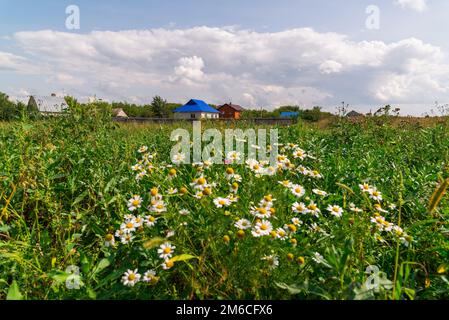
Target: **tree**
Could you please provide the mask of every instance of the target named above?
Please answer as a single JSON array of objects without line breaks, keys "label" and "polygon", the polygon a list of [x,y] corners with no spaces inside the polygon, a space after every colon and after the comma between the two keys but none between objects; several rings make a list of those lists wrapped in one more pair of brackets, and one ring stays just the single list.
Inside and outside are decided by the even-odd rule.
[{"label": "tree", "polygon": [[154,117],[161,118],[167,117],[167,101],[162,98],[159,96],[155,96],[151,104],[151,109]]},{"label": "tree", "polygon": [[0,92],[0,120],[9,120],[17,118],[20,118],[22,113],[24,110],[24,105],[22,104],[17,105],[9,100],[9,96],[5,94]]}]

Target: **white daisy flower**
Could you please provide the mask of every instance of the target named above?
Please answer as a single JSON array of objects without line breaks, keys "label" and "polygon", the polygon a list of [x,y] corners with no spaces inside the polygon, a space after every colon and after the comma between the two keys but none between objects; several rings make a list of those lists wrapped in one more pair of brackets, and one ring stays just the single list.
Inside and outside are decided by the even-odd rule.
[{"label": "white daisy flower", "polygon": [[372,199],[380,202],[381,200],[382,202],[382,196],[381,192],[374,188],[369,191],[370,198],[372,198]]},{"label": "white daisy flower", "polygon": [[295,217],[291,219],[292,222],[295,226],[299,226],[303,224],[303,223],[299,218]]},{"label": "white daisy flower", "polygon": [[166,206],[165,205],[164,201],[160,200],[156,200],[152,205],[150,208],[150,211],[158,213],[166,212],[167,210]]},{"label": "white daisy flower", "polygon": [[251,222],[249,220],[245,219],[240,219],[233,225],[237,228],[241,230],[245,230],[251,228]]},{"label": "white daisy flower", "polygon": [[153,216],[151,215],[149,215],[145,217],[145,224],[146,226],[151,228],[152,227],[157,223],[157,219]]},{"label": "white daisy flower", "polygon": [[141,171],[143,170],[143,166],[140,164],[136,164],[131,167],[132,171]]},{"label": "white daisy flower", "polygon": [[125,273],[122,278],[122,283],[126,286],[132,287],[137,283],[140,281],[141,276],[138,272],[138,269],[133,270],[129,270],[126,272]]},{"label": "white daisy flower", "polygon": [[285,181],[278,181],[278,183],[287,188],[291,188],[292,184],[292,182],[288,180],[283,180]]},{"label": "white daisy flower", "polygon": [[128,209],[131,211],[133,211],[141,207],[142,199],[140,196],[136,195],[129,199],[128,202]]},{"label": "white daisy flower", "polygon": [[325,259],[324,258],[320,253],[316,252],[315,253],[312,258],[317,264],[320,264],[325,262]]},{"label": "white daisy flower", "polygon": [[253,228],[258,232],[256,233],[262,236],[266,236],[270,234],[273,229],[273,227],[270,221],[266,220],[262,220],[262,221],[256,223],[256,226]]},{"label": "white daisy flower", "polygon": [[173,195],[178,193],[178,189],[174,188],[170,188],[167,190],[167,194],[169,195]]},{"label": "white daisy flower", "polygon": [[279,265],[279,260],[278,256],[274,255],[269,255],[261,258],[261,260],[263,260],[267,261],[268,264],[270,269],[274,269],[278,267]]},{"label": "white daisy flower", "polygon": [[319,179],[323,178],[322,174],[321,174],[316,170],[312,170],[308,172],[308,176],[309,176],[313,178]]},{"label": "white daisy flower", "polygon": [[230,160],[231,162],[232,163],[240,161],[241,157],[241,153],[235,151],[232,151],[228,152],[226,159]]},{"label": "white daisy flower", "polygon": [[230,204],[231,206],[231,201],[227,198],[218,197],[213,200],[213,202],[217,208],[228,207]]},{"label": "white daisy flower", "polygon": [[121,243],[123,244],[127,244],[131,242],[135,238],[131,235],[133,234],[127,233],[129,234],[124,234],[120,239]]},{"label": "white daisy flower", "polygon": [[133,220],[128,220],[130,221],[121,224],[120,228],[124,233],[125,234],[129,234],[136,231],[136,225],[135,225]]},{"label": "white daisy flower", "polygon": [[307,205],[308,213],[311,213],[313,216],[318,217],[321,211],[320,210],[317,206],[312,200],[308,206]]},{"label": "white daisy flower", "polygon": [[149,283],[154,281],[156,277],[156,272],[153,270],[148,270],[148,271],[144,273],[143,281],[145,282],[149,282]]},{"label": "white daisy flower", "polygon": [[179,214],[185,216],[189,214],[190,213],[189,210],[185,209],[181,209],[179,212]]},{"label": "white daisy flower", "polygon": [[288,237],[288,235],[285,229],[283,228],[277,228],[276,231],[276,238],[280,239],[281,240],[286,240]]},{"label": "white daisy flower", "polygon": [[255,216],[259,218],[263,218],[267,219],[271,217],[271,214],[270,207],[252,207],[250,213]]},{"label": "white daisy flower", "polygon": [[171,159],[173,164],[178,165],[184,163],[186,159],[186,155],[183,153],[180,153],[173,155],[172,159]]},{"label": "white daisy flower", "polygon": [[330,205],[327,207],[327,211],[328,211],[333,215],[338,218],[342,217],[343,211],[343,210],[340,206],[336,205]]},{"label": "white daisy flower", "polygon": [[308,175],[310,171],[309,169],[303,166],[299,166],[297,169],[297,171],[304,175]]},{"label": "white daisy flower", "polygon": [[165,262],[161,264],[163,265],[161,265],[164,270],[168,270],[172,268],[174,266],[174,262],[171,260],[168,259],[164,261]]},{"label": "white daisy flower", "polygon": [[293,151],[293,157],[296,159],[300,158],[298,159],[304,160],[307,156],[304,150],[303,150],[299,148],[297,148],[297,149]]},{"label": "white daisy flower", "polygon": [[165,243],[161,245],[157,251],[157,252],[159,255],[159,257],[165,260],[169,259],[172,257],[174,250],[176,247],[172,245],[168,242],[165,242]]},{"label": "white daisy flower", "polygon": [[305,194],[305,190],[302,186],[297,184],[293,184],[290,189],[293,194],[297,197],[299,198],[303,196]]},{"label": "white daisy flower", "polygon": [[388,211],[382,208],[383,207],[379,204],[374,204],[374,207],[378,212],[387,213]]},{"label": "white daisy flower", "polygon": [[144,153],[148,151],[148,147],[146,146],[141,146],[138,151],[140,153]]},{"label": "white daisy flower", "polygon": [[362,192],[365,192],[370,193],[372,191],[373,187],[372,188],[369,184],[365,183],[362,183],[364,184],[359,184],[359,187]]},{"label": "white daisy flower", "polygon": [[295,202],[292,206],[292,211],[296,213],[307,214],[308,212],[308,210],[305,204],[301,202],[302,203]]}]

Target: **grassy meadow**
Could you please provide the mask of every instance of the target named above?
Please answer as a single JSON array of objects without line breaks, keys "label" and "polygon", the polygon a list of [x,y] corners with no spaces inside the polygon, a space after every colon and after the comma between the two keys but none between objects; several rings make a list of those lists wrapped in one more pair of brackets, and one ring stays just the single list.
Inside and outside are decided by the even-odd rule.
[{"label": "grassy meadow", "polygon": [[[338,121],[323,128],[303,123],[288,127],[279,127],[281,157],[274,174],[260,174],[267,165],[262,163],[215,165],[170,165],[170,132],[179,125],[133,124],[117,124],[99,116],[86,117],[79,115],[45,120],[0,123],[0,299],[397,299],[449,299],[449,282],[447,275],[449,264],[449,203],[444,194],[449,183],[449,124],[442,122],[424,126],[406,121],[392,124],[389,118],[369,119],[355,123]],[[228,126],[217,124],[222,131]]]}]

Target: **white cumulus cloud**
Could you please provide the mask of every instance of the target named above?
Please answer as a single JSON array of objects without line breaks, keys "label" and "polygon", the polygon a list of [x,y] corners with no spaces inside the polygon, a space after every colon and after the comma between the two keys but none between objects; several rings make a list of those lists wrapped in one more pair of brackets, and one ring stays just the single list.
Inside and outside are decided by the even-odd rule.
[{"label": "white cumulus cloud", "polygon": [[261,32],[231,28],[196,27],[185,29],[163,29],[116,31],[97,31],[85,34],[77,34],[47,30],[15,33],[11,40],[21,52],[19,56],[0,52],[0,69],[15,70],[26,61],[32,61],[33,68],[29,70],[40,77],[53,91],[64,88],[68,92],[84,96],[96,94],[109,100],[128,100],[148,102],[152,96],[158,94],[171,101],[185,102],[190,98],[201,98],[211,103],[217,104],[231,101],[248,107],[271,108],[280,105],[293,104],[308,107],[320,105],[332,110],[342,101],[350,101],[352,105],[378,106],[384,103],[403,105],[429,104],[436,100],[440,101],[449,100],[449,62],[446,54],[441,48],[414,38],[387,43],[382,41],[353,41],[343,34],[328,32],[318,32],[310,28],[290,29],[277,32]]}]

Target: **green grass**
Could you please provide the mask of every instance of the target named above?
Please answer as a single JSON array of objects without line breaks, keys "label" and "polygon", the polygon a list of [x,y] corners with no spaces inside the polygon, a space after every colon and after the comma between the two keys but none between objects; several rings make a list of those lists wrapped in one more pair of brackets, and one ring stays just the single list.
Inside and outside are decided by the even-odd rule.
[{"label": "green grass", "polygon": [[[359,298],[394,299],[447,299],[449,295],[446,267],[449,263],[448,200],[443,196],[432,211],[428,210],[429,202],[438,184],[448,177],[449,126],[443,123],[423,129],[409,124],[393,125],[370,122],[355,124],[341,123],[325,130],[305,125],[279,128],[280,142],[297,144],[316,158],[302,161],[292,159],[290,150],[284,151],[296,165],[302,164],[321,172],[323,179],[307,178],[293,171],[284,171],[275,176],[256,177],[246,166],[230,165],[242,178],[239,188],[239,201],[226,209],[214,207],[213,198],[229,195],[229,186],[224,176],[225,166],[217,165],[203,172],[208,181],[217,183],[211,195],[200,200],[193,198],[190,184],[198,173],[192,166],[179,166],[175,179],[168,179],[168,169],[162,165],[168,161],[171,147],[170,132],[178,126],[154,125],[119,125],[94,117],[90,119],[74,116],[43,121],[0,124],[0,298],[49,299],[351,299]],[[117,237],[115,247],[104,247],[105,235],[116,232],[128,213],[127,202],[133,195],[143,196],[144,204],[135,214],[148,215],[149,190],[157,186],[167,205],[167,212],[158,216],[157,226],[137,231],[131,244],[121,244]],[[254,220],[248,211],[269,193],[275,198],[276,218],[270,219],[276,228],[291,223],[290,219],[298,215],[305,223],[285,241],[268,237],[254,238],[247,229],[243,238],[238,237],[234,223],[239,217]],[[364,182],[376,186],[383,195],[382,206],[389,211],[383,214],[387,220],[402,227],[414,240],[406,247],[393,235],[383,233],[384,243],[376,240],[374,224],[370,222],[376,202],[360,191],[358,185]],[[157,152],[153,172],[138,183],[131,168],[141,157],[137,150],[142,145],[148,146],[150,152]],[[163,270],[156,250],[168,229],[176,232],[168,240],[176,246],[174,255],[179,259],[170,270]],[[150,269],[156,269],[157,282],[148,284],[140,282],[133,287],[124,286],[120,280],[127,269],[138,269],[141,274]],[[376,265],[393,284],[377,291],[369,290],[363,285],[370,275],[364,272],[369,265]],[[308,203],[307,197],[314,198],[322,212],[320,218],[292,213],[291,206],[296,201]],[[80,267],[80,290],[68,290],[66,268],[72,265]],[[306,195],[300,200],[277,182],[286,178],[305,187]],[[344,209],[343,217],[339,220],[325,211],[328,204],[337,204]],[[279,266],[272,270],[262,257],[273,254],[279,257]],[[168,187],[187,187],[187,195],[166,195]],[[322,199],[311,192],[313,188],[325,189],[330,195]],[[316,222],[326,233],[312,232],[309,227]],[[326,261],[318,265],[312,258],[317,251]],[[350,202],[363,209],[360,214],[349,210]],[[179,215],[179,209],[189,209],[190,215]],[[388,209],[388,204],[395,204],[397,209]],[[297,239],[297,246],[292,245],[291,238]]]}]

